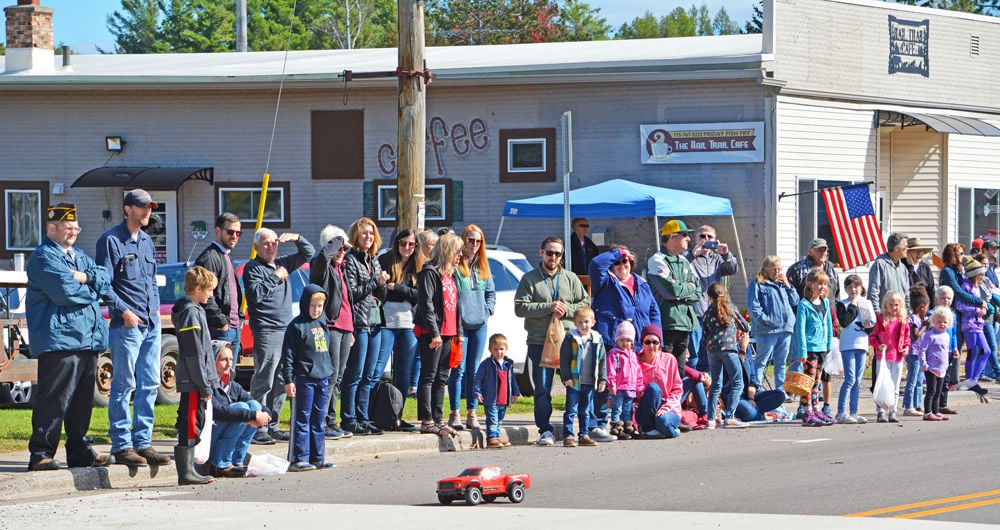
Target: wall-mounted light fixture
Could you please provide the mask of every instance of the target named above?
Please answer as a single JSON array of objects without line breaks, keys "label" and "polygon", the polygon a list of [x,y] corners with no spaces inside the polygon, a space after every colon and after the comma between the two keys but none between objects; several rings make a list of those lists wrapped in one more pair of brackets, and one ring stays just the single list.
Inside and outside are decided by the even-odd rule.
[{"label": "wall-mounted light fixture", "polygon": [[106,147],[107,151],[119,153],[123,150],[126,143],[121,136],[106,136]]}]

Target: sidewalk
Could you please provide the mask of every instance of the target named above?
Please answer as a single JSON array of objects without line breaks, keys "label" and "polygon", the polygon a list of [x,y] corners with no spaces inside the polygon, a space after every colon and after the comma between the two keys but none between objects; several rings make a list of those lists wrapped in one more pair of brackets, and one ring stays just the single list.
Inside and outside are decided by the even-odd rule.
[{"label": "sidewalk", "polygon": [[[156,486],[170,486],[178,484],[174,465],[156,467],[132,468],[121,465],[114,465],[104,468],[82,468],[43,472],[27,472],[28,452],[0,453],[0,501],[13,501],[97,489],[126,489]],[[327,459],[339,464],[352,460],[366,459],[393,454],[410,454],[474,450],[485,445],[484,430],[463,430],[453,437],[441,437],[433,435],[390,432],[377,436],[357,436],[347,439],[327,441]],[[503,438],[518,446],[530,445],[538,436],[531,413],[508,415],[504,423]],[[979,405],[977,395],[967,391],[956,391],[949,394],[949,405],[961,407]],[[874,422],[875,409],[868,389],[869,383],[864,383],[859,402],[860,412]],[[268,446],[251,445],[250,454],[269,453],[287,459],[287,442]],[[175,440],[155,440],[154,445],[158,451],[172,455]],[[831,398],[834,411],[839,388],[839,381],[835,381]],[[706,435],[702,431],[684,436],[725,436],[725,430]],[[109,445],[95,445],[95,450],[106,455],[111,450]],[[552,419],[555,425],[561,425],[561,411],[554,411]],[[987,386],[999,400],[997,383]],[[56,459],[64,461],[64,450],[61,445]],[[793,412],[795,404],[786,404],[786,408]],[[556,437],[561,440],[561,429],[556,428]]]}]

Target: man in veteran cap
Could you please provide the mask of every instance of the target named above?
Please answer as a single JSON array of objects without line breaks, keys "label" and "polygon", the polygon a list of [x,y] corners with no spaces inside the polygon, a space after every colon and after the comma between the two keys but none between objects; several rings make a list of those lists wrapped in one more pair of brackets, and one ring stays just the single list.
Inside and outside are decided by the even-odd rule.
[{"label": "man in veteran cap", "polygon": [[[104,267],[111,278],[111,290],[104,298],[110,314],[110,351],[114,369],[109,398],[108,412],[110,427],[111,451],[117,463],[133,466],[166,465],[171,461],[168,456],[159,454],[150,444],[154,422],[154,406],[160,381],[160,300],[155,278],[156,268],[154,245],[150,236],[141,229],[148,225],[152,211],[157,205],[146,190],[136,189],[125,193],[123,204],[125,219],[102,234],[97,243],[97,262]],[[134,390],[134,421],[130,412],[130,399]]]},{"label": "man in veteran cap", "polygon": [[99,301],[110,290],[110,280],[105,270],[74,245],[80,232],[75,205],[58,203],[47,210],[46,235],[41,243],[32,253],[27,264],[26,318],[31,339],[29,349],[32,357],[38,358],[38,376],[35,388],[36,397],[32,413],[32,431],[29,442],[29,471],[57,470],[62,466],[55,458],[62,430],[65,424],[67,463],[69,467],[87,467],[108,465],[108,455],[98,455],[92,448],[92,440],[87,435],[91,420],[97,357],[108,345],[108,326],[101,314]]}]

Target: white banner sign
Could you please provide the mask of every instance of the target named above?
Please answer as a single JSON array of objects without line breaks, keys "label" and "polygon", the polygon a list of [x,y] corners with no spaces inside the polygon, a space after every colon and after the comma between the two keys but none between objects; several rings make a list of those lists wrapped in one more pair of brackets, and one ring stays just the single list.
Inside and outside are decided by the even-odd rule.
[{"label": "white banner sign", "polygon": [[676,124],[658,124],[640,125],[641,151],[640,155],[642,164],[743,163],[758,163],[764,161],[764,122],[735,122],[730,123]]}]

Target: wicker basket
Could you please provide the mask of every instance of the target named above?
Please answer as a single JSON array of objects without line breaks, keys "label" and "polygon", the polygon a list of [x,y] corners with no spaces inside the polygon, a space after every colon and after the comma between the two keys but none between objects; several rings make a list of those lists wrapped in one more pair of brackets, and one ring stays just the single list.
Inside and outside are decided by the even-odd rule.
[{"label": "wicker basket", "polygon": [[[787,394],[792,394],[805,397],[810,396],[815,382],[814,378],[804,373],[787,371],[784,385],[784,389]],[[798,359],[789,364],[789,370],[795,364],[800,362],[804,363],[805,359]]]}]

